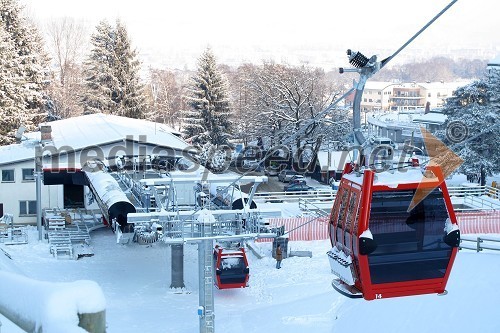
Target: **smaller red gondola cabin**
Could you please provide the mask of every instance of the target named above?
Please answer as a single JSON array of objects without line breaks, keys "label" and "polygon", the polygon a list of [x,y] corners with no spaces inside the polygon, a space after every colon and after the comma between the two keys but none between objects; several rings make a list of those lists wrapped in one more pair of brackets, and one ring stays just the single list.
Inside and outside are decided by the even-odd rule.
[{"label": "smaller red gondola cabin", "polygon": [[220,246],[216,245],[214,249],[214,259],[216,276],[215,285],[218,289],[223,289],[242,288],[247,287],[249,276],[249,268],[247,259],[244,248],[230,249],[226,249]]},{"label": "smaller red gondola cabin", "polygon": [[460,234],[457,223],[443,175],[439,166],[428,166],[424,172],[417,166],[391,173],[387,171],[377,173],[368,169],[363,172],[353,172],[346,166],[332,210],[329,225],[329,231],[332,248],[328,253],[331,268],[336,277],[331,284],[336,290],[346,296],[354,298],[362,297],[368,300],[393,297],[435,293],[444,293],[460,240]]}]

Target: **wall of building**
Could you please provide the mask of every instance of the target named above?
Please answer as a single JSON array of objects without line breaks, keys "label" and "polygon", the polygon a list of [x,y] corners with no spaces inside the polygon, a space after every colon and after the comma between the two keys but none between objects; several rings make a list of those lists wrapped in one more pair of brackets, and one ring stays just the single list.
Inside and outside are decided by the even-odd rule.
[{"label": "wall of building", "polygon": [[[34,176],[23,180],[23,169],[30,169],[34,170],[35,166],[34,159],[32,160],[9,164],[0,165],[0,177],[3,170],[14,170],[14,180],[0,181],[0,204],[3,204],[3,212],[12,214],[14,218],[14,223],[25,224],[36,224],[36,184]],[[131,142],[119,142],[115,143],[93,147],[85,150],[63,155],[57,158],[53,158],[58,152],[47,147],[42,151],[44,167],[56,169],[75,168],[79,169],[88,160],[96,159],[105,160],[109,157],[120,155],[149,155],[153,154],[165,156],[166,155],[180,155],[179,151],[168,150],[145,143]],[[42,208],[64,208],[64,185],[44,185],[42,182]],[[85,185],[84,190],[85,209],[98,209],[97,203],[93,202],[89,190]],[[22,211],[21,202],[24,202],[24,211]],[[112,160],[106,162],[113,163]],[[149,168],[150,164],[145,167]]]},{"label": "wall of building", "polygon": [[361,102],[361,111],[375,111],[380,110],[387,111],[392,110],[397,111],[412,110],[422,108],[430,101],[430,108],[437,108],[442,107],[446,98],[451,97],[454,90],[458,87],[467,84],[467,82],[442,82],[420,83],[411,83],[391,84],[383,82],[370,81],[366,83]]},{"label": "wall of building", "polygon": [[[14,181],[0,181],[0,203],[3,204],[3,210],[4,214],[8,213],[13,215],[14,223],[19,224],[36,224],[36,183],[34,177],[23,177],[23,169],[34,169],[34,160],[10,164],[5,164],[0,167],[0,172],[14,170]],[[63,187],[59,185],[45,186],[42,183],[42,207],[62,207],[63,203]]]}]

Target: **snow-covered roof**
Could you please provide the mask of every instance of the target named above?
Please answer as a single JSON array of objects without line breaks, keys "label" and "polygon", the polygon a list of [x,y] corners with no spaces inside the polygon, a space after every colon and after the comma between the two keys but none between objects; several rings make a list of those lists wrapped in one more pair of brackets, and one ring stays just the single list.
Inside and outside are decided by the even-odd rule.
[{"label": "snow-covered roof", "polygon": [[[179,132],[165,125],[149,121],[99,113],[70,118],[41,124],[41,126],[51,126],[51,140],[48,144],[58,150],[64,147],[68,147],[72,150],[77,151],[87,147],[98,146],[115,142],[122,142],[126,140],[140,141],[146,143],[163,147],[167,147],[177,150],[183,150],[189,146],[184,140],[179,137]],[[23,135],[28,139],[18,144],[14,144],[0,147],[0,164],[6,164],[34,158],[34,147],[38,144],[40,137],[40,132],[34,132]]]},{"label": "snow-covered roof", "polygon": [[[328,168],[328,170],[332,170],[336,171],[339,170],[343,170],[345,163],[350,162],[352,158],[352,154],[348,151],[329,151],[331,152],[323,151],[319,151],[317,158],[318,163],[322,169],[324,168]],[[330,163],[328,163],[328,156],[330,156]]]},{"label": "snow-covered roof", "polygon": [[437,113],[431,112],[429,113],[420,115],[413,118],[413,122],[418,123],[435,124],[440,125],[444,124],[447,119],[447,116],[441,113]]},{"label": "snow-covered roof", "polygon": [[469,83],[471,81],[467,80],[463,80],[461,81],[446,82],[440,81],[428,82],[422,83],[418,83],[418,85],[428,90],[437,90],[442,89],[452,91],[456,89],[461,86],[463,86]]},{"label": "snow-covered roof", "polygon": [[35,148],[38,144],[39,140],[27,140],[17,144],[13,144],[5,146],[0,146],[0,165],[34,159],[35,155]]},{"label": "snow-covered roof", "polygon": [[[428,178],[424,177],[420,168],[407,168],[400,171],[396,170],[392,172],[387,171],[375,173],[375,176],[373,184],[375,186],[379,185],[394,188],[401,184],[416,184],[429,182],[431,183],[439,181],[437,178]],[[358,184],[362,184],[364,174],[356,175],[356,173],[352,173],[345,176],[346,178]]]},{"label": "snow-covered roof", "polygon": [[495,68],[500,69],[500,55],[497,56],[497,57],[488,62],[487,66],[489,67],[487,68]]},{"label": "snow-covered roof", "polygon": [[395,85],[397,84],[392,82],[378,81],[367,81],[365,85],[365,90],[382,90],[387,88],[390,86]]},{"label": "snow-covered roof", "polygon": [[166,125],[144,120],[99,113],[87,115],[41,124],[51,126],[52,132],[52,141],[54,146],[58,149],[63,146],[69,146],[76,150],[95,145],[101,145],[107,143],[120,141],[124,140],[128,137],[135,141],[139,141],[139,136],[143,136],[140,140],[149,143],[181,150],[188,146],[186,142],[178,137],[179,133]]}]

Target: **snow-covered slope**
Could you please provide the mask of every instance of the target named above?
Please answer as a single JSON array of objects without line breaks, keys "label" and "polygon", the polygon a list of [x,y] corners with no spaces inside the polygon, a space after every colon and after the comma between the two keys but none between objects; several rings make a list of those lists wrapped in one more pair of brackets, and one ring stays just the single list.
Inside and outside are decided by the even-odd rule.
[{"label": "snow-covered slope", "polygon": [[[299,333],[306,332],[324,333],[337,332],[401,332],[410,333],[433,332],[470,332],[495,333],[500,331],[500,322],[497,318],[500,293],[497,283],[500,272],[500,253],[479,253],[463,251],[459,252],[448,285],[448,296],[428,295],[404,298],[369,301],[348,299],[336,293],[330,285],[332,278],[326,254],[330,247],[329,241],[289,242],[291,250],[312,250],[313,258],[294,257],[285,259],[280,270],[275,269],[275,261],[270,257],[271,243],[257,244],[265,258],[260,260],[250,254],[250,288],[236,290],[215,290],[215,322],[216,332],[248,333],[277,332]],[[55,260],[50,256],[47,244],[36,242],[36,233],[28,245],[10,246],[0,245],[9,252],[17,265],[29,276],[36,279],[62,282],[86,279],[96,281],[104,291],[107,307],[108,333],[163,332],[191,333],[199,331],[197,311],[198,304],[197,277],[197,250],[195,245],[185,245],[185,290],[169,290],[170,280],[169,262],[170,254],[167,245],[155,244],[151,246],[129,245],[117,245],[110,229],[101,229],[91,233],[96,256],[79,260]],[[2,318],[2,332],[22,332]]]}]

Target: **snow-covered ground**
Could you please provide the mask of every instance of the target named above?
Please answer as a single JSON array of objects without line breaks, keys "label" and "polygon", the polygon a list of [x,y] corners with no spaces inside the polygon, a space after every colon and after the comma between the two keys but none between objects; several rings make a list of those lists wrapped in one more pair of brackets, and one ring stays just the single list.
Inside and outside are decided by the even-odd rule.
[{"label": "snow-covered ground", "polygon": [[[275,269],[275,261],[270,257],[271,243],[257,243],[265,257],[261,260],[249,254],[251,276],[248,288],[236,290],[215,290],[215,322],[216,332],[248,333],[265,331],[297,333],[308,332],[397,332],[413,333],[430,332],[468,332],[495,333],[500,331],[500,320],[498,316],[498,303],[500,292],[497,283],[500,272],[500,253],[463,251],[459,252],[447,288],[448,296],[431,295],[370,301],[348,299],[336,293],[330,285],[332,278],[326,253],[330,248],[329,240],[310,242],[289,242],[291,250],[310,250],[313,254],[312,258],[293,257],[285,259],[280,270]],[[170,290],[169,251],[167,245],[158,243],[149,246],[116,244],[113,233],[108,229],[100,229],[91,233],[95,256],[78,260],[56,260],[49,253],[48,245],[44,242],[38,243],[34,229],[30,234],[30,242],[26,245],[7,246],[0,244],[2,248],[9,252],[17,266],[28,276],[39,280],[63,282],[85,279],[96,281],[103,290],[107,306],[107,333],[159,332],[190,333],[199,331],[197,276],[197,250],[195,245],[185,245],[185,290]],[[2,317],[1,333],[22,332]]]}]

